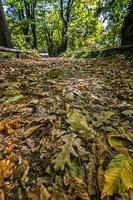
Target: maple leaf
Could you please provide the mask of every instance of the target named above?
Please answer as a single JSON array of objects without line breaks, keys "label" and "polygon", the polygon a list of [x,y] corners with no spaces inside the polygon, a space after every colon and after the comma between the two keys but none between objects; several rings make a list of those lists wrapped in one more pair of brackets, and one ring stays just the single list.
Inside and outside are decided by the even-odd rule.
[{"label": "maple leaf", "polygon": [[[60,147],[61,151],[60,152],[56,154],[56,158],[53,161],[54,165],[54,169],[57,171],[59,170],[63,171],[65,167],[66,164],[68,166],[71,167],[71,163],[70,159],[71,155],[72,153],[72,155],[77,157],[78,155],[79,153],[79,155],[83,155],[87,154],[87,153],[83,147],[81,145],[81,140],[79,138],[78,139],[74,133],[71,133],[71,134],[63,136],[61,138],[64,142],[64,144]],[[76,147],[77,151],[77,152],[75,151],[74,147]],[[76,153],[78,152],[78,154]]]}]

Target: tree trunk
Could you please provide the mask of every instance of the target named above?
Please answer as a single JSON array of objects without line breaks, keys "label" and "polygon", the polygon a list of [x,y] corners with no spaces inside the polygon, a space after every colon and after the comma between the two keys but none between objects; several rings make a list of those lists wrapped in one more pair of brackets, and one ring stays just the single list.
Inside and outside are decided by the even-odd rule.
[{"label": "tree trunk", "polygon": [[2,0],[0,0],[0,46],[9,47],[7,48],[12,48],[13,46],[11,40],[11,35],[9,30],[8,25],[5,18],[4,13],[3,7],[2,4]]},{"label": "tree trunk", "polygon": [[68,26],[66,23],[63,28],[62,37],[62,39],[59,51],[61,52],[65,52],[67,50],[68,38]]},{"label": "tree trunk", "polygon": [[126,45],[133,44],[133,2],[132,2],[129,7],[129,10],[127,15],[124,20],[121,30],[121,44],[122,46]]},{"label": "tree trunk", "polygon": [[[30,44],[30,40],[29,29],[29,24],[27,24],[23,26],[22,29],[23,33],[25,38],[26,44]],[[24,8],[20,9],[22,10],[18,10],[18,16],[20,21],[23,20],[27,20],[27,19],[24,13]]]},{"label": "tree trunk", "polygon": [[32,47],[33,49],[37,49],[37,41],[36,30],[36,26],[35,22],[31,24],[31,28],[33,37],[33,42]]},{"label": "tree trunk", "polygon": [[30,44],[30,40],[29,29],[29,25],[28,25],[24,27],[23,28],[23,33],[25,38],[26,44]]}]

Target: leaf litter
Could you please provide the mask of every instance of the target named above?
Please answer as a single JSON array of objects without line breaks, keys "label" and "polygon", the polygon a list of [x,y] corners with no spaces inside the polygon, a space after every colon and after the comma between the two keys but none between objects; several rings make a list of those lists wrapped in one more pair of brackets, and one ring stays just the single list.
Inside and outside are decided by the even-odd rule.
[{"label": "leaf litter", "polygon": [[132,124],[133,117],[132,96],[132,76],[131,78],[132,61],[121,57],[115,57],[101,58],[86,60],[82,59],[50,58],[30,60],[31,59],[0,59],[0,69],[1,73],[0,78],[0,199],[5,200],[15,200],[19,199],[28,200],[88,200],[92,199],[97,200],[103,199],[112,200],[110,199],[118,200],[123,199],[130,200],[132,195],[133,181],[133,156],[132,151],[133,147]]}]

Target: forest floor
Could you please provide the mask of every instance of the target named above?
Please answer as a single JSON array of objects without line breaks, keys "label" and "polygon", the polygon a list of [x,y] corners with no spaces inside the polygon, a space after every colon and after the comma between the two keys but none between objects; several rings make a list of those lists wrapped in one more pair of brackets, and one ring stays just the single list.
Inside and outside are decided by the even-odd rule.
[{"label": "forest floor", "polygon": [[[133,62],[121,56],[116,57],[98,58],[88,60],[80,59],[51,58],[35,59],[8,59],[0,58],[0,200],[89,200],[111,199],[118,200],[122,199],[127,200],[131,200],[132,193],[129,189],[133,187],[132,176],[133,138],[132,124],[133,118],[132,93],[133,83],[131,77],[131,70],[133,66]],[[115,166],[116,171],[112,167]]]}]

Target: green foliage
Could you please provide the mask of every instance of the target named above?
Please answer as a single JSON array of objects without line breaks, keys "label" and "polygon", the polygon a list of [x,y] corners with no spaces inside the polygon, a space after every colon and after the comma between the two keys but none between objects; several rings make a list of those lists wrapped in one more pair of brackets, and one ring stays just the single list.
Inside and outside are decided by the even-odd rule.
[{"label": "green foliage", "polygon": [[[18,0],[6,0],[6,13],[10,28],[12,31],[12,35],[14,46],[22,49],[25,48],[34,48],[34,44],[35,36],[36,34],[37,45],[38,49],[43,50],[47,50],[49,53],[49,55],[57,55],[63,52],[62,46],[63,42],[67,44],[67,56],[80,57],[89,57],[88,51],[98,49],[119,46],[120,42],[120,32],[123,22],[123,20],[127,13],[128,7],[130,0],[125,0],[121,1],[117,0],[112,1],[100,0],[93,1],[79,0],[72,0],[63,1],[63,13],[64,21],[62,17],[60,2],[59,0],[51,0],[53,1],[45,0],[37,0],[35,5],[33,0],[20,1]],[[67,7],[69,4],[69,2],[72,2],[69,12],[69,18],[65,16],[67,16]],[[32,31],[34,25],[34,33]],[[67,25],[65,24],[67,21]]]}]

